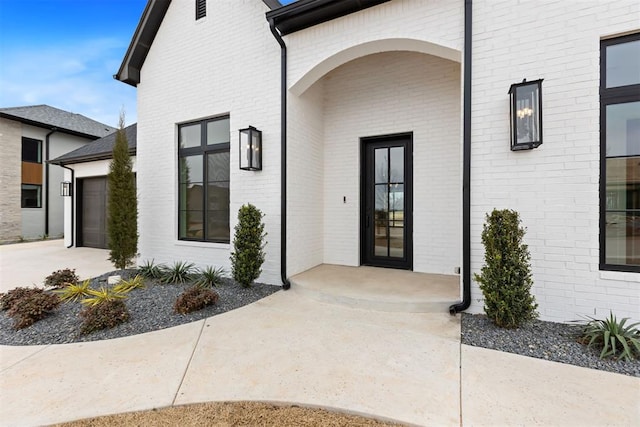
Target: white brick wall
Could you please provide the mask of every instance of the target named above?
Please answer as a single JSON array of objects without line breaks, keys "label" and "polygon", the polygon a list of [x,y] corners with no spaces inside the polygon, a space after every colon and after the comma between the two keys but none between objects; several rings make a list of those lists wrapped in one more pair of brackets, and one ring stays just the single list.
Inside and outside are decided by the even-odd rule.
[{"label": "white brick wall", "polygon": [[18,239],[22,235],[21,226],[21,128],[21,123],[11,120],[0,118],[0,194],[3,194],[0,198],[0,241],[13,241]]},{"label": "white brick wall", "polygon": [[[229,269],[230,245],[177,241],[177,124],[223,114],[230,114],[231,144],[231,217],[232,236],[238,210],[243,203],[251,202],[264,212],[267,234],[267,256],[260,281],[279,284],[280,265],[280,47],[271,34],[265,16],[267,8],[262,2],[251,0],[236,1],[208,1],[206,18],[195,21],[193,2],[173,1],[169,8],[141,71],[141,82],[138,86],[138,146],[137,150],[140,220],[140,259],[171,263],[178,260],[190,261],[200,265],[217,265]],[[258,173],[238,170],[238,129],[252,125],[263,131],[263,170]]]},{"label": "white brick wall", "polygon": [[[477,273],[483,264],[483,250],[480,239],[484,214],[495,208],[508,208],[518,210],[527,229],[526,241],[531,252],[535,294],[540,306],[541,318],[564,321],[578,319],[582,315],[606,316],[611,308],[620,317],[640,318],[640,274],[598,271],[599,237],[599,44],[601,38],[625,32],[640,30],[640,3],[633,1],[521,1],[515,5],[513,1],[484,0],[474,2],[472,161],[472,270]],[[514,153],[509,150],[508,88],[524,78],[531,80],[543,78],[543,104],[544,144],[536,150]],[[481,293],[475,283],[472,290],[473,311],[482,311]]]}]

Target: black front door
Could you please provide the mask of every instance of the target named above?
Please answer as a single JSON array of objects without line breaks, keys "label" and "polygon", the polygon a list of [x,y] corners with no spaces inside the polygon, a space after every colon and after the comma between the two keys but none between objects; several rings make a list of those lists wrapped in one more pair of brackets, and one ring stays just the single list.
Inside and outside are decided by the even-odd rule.
[{"label": "black front door", "polygon": [[362,138],[361,229],[361,264],[365,265],[406,269],[412,269],[412,213],[413,209],[412,196],[412,133],[388,136],[367,138]]}]

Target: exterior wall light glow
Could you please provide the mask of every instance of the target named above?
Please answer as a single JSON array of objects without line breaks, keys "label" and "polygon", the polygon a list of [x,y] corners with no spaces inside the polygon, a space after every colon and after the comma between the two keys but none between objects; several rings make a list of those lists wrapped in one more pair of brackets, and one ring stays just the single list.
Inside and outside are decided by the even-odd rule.
[{"label": "exterior wall light glow", "polygon": [[72,196],[72,183],[68,181],[63,181],[62,183],[61,181],[60,191],[60,195],[64,197],[67,197]]},{"label": "exterior wall light glow", "polygon": [[250,125],[248,128],[240,130],[239,147],[239,161],[240,169],[244,170],[257,171],[262,170],[262,132]]},{"label": "exterior wall light glow", "polygon": [[528,82],[524,79],[522,83],[512,84],[509,90],[510,100],[510,143],[512,151],[518,151],[536,148],[542,144],[542,91],[541,84],[544,79]]}]

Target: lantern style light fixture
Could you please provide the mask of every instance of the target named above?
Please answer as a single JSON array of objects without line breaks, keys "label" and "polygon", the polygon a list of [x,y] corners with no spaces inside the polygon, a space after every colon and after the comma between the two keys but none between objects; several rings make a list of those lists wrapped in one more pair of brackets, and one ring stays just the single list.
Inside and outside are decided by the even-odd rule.
[{"label": "lantern style light fixture", "polygon": [[60,195],[64,197],[68,197],[72,196],[72,183],[68,181],[63,181],[62,183],[61,181],[60,191]]},{"label": "lantern style light fixture", "polygon": [[542,95],[541,84],[543,79],[527,82],[525,78],[522,83],[512,84],[509,90],[510,100],[510,121],[511,151],[517,151],[536,148],[542,144]]},{"label": "lantern style light fixture", "polygon": [[262,132],[250,125],[248,128],[240,130],[239,147],[239,159],[240,169],[244,170],[257,171],[262,170]]}]

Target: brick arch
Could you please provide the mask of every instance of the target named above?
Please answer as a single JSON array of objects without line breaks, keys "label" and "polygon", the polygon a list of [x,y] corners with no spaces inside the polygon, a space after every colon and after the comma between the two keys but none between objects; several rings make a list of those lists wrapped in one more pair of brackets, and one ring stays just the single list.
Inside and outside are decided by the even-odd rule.
[{"label": "brick arch", "polygon": [[318,63],[300,77],[290,88],[290,92],[297,96],[301,95],[318,80],[332,70],[346,63],[358,58],[372,54],[391,51],[408,51],[419,52],[435,56],[460,63],[462,57],[461,52],[455,49],[423,40],[403,38],[391,38],[371,41],[359,44],[340,51]]}]

